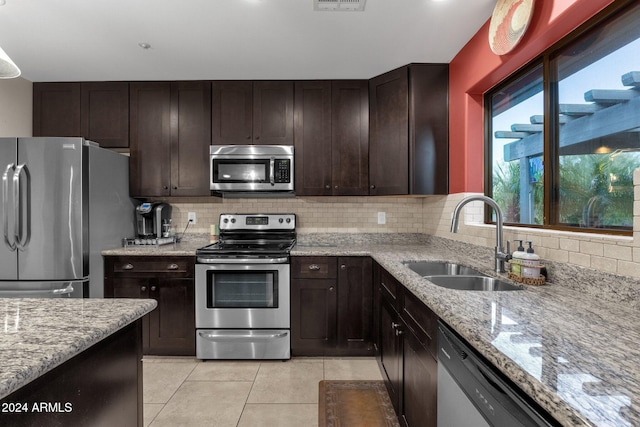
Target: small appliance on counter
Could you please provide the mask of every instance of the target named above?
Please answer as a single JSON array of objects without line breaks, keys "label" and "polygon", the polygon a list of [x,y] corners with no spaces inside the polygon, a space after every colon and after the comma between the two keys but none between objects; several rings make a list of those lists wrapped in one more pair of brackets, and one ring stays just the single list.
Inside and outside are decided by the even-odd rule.
[{"label": "small appliance on counter", "polygon": [[146,202],[137,206],[135,210],[136,215],[136,237],[123,239],[123,246],[140,245],[161,245],[175,242],[175,237],[172,232],[172,206],[166,203],[152,203]]}]

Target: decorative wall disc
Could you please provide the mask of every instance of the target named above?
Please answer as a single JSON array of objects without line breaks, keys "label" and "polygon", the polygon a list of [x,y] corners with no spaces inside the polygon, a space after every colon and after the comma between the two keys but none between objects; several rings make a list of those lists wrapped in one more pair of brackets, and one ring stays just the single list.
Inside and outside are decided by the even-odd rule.
[{"label": "decorative wall disc", "polygon": [[494,9],[490,23],[489,34],[489,43],[492,51],[498,55],[503,55],[509,52],[518,44],[528,28],[533,12],[535,0],[498,0]]}]

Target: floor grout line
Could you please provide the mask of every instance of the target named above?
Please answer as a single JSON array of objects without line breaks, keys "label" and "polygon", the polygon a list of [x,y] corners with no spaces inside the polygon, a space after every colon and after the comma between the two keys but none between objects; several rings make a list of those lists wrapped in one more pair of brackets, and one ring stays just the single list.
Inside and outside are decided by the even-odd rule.
[{"label": "floor grout line", "polygon": [[[262,370],[266,368],[265,363],[258,360],[258,367],[253,374],[251,381],[245,380],[241,382],[251,382],[251,385],[242,405],[242,409],[238,418],[235,424],[236,427],[239,427],[249,405],[263,406],[272,405],[302,405],[310,405],[317,404],[317,402],[263,402],[249,403],[250,397]],[[149,422],[144,421],[144,425],[152,425],[159,417],[169,403],[175,396],[178,391],[183,388],[184,384],[189,381],[193,382],[197,381],[206,382],[217,382],[219,381],[207,379],[205,380],[196,379],[188,380],[194,372],[202,361],[196,361],[196,362],[165,403],[160,403],[162,406]],[[327,360],[343,360],[348,361],[358,360],[358,358],[333,358],[319,357],[317,358],[296,358],[300,360],[308,360],[319,359],[322,363],[322,380],[326,380],[328,375]],[[374,358],[365,358],[371,360],[373,367],[377,368],[377,364]],[[225,380],[219,382],[237,382],[233,380]],[[150,403],[150,405],[158,405],[158,403]],[[166,362],[172,362],[168,358]],[[333,378],[337,374],[333,372]],[[315,384],[316,390],[319,385]],[[164,362],[155,362],[159,364]],[[347,372],[346,376],[350,376]]]}]

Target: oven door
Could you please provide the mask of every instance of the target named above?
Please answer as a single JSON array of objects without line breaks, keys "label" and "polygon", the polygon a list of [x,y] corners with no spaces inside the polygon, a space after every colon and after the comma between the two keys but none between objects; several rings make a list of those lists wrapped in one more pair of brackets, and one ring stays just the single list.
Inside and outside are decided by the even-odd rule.
[{"label": "oven door", "polygon": [[196,310],[196,328],[258,329],[281,328],[289,328],[290,322],[290,264],[196,264],[196,294],[195,298]]}]

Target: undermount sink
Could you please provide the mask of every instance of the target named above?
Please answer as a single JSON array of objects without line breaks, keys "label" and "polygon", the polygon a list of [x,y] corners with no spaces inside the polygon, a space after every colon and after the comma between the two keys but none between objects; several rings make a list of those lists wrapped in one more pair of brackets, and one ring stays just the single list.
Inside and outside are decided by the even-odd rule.
[{"label": "undermount sink", "polygon": [[450,289],[474,291],[504,291],[521,290],[522,288],[505,281],[491,277],[470,275],[466,276],[460,275],[453,275],[449,276],[425,276],[426,279],[439,286]]},{"label": "undermount sink", "polygon": [[442,261],[406,261],[402,263],[413,271],[437,285],[448,289],[478,291],[500,291],[521,290],[521,288],[503,280],[487,276],[472,268],[459,264]]},{"label": "undermount sink", "polygon": [[421,276],[449,276],[462,275],[485,276],[475,269],[454,263],[437,261],[406,261],[402,263],[407,266],[407,267]]}]

